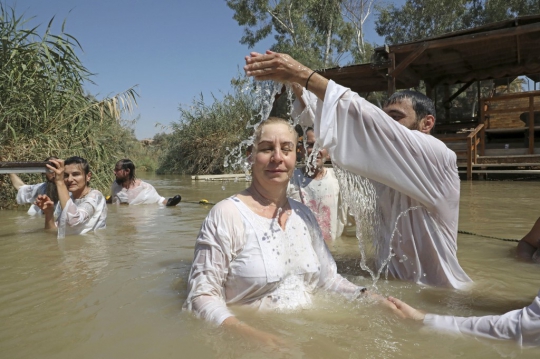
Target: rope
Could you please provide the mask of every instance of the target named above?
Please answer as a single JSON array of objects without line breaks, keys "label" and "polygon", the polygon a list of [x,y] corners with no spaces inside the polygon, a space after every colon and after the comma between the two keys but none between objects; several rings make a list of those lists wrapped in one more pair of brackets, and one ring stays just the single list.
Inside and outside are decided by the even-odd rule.
[{"label": "rope", "polygon": [[514,242],[519,242],[519,240],[517,239],[513,239],[503,238],[492,236],[484,235],[470,232],[458,230],[458,233],[463,234],[472,235],[487,238],[495,239],[503,241]]},{"label": "rope", "polygon": [[209,205],[215,205],[215,203],[212,203],[205,199],[201,199],[200,201],[183,201],[180,203],[190,203],[194,204]]}]

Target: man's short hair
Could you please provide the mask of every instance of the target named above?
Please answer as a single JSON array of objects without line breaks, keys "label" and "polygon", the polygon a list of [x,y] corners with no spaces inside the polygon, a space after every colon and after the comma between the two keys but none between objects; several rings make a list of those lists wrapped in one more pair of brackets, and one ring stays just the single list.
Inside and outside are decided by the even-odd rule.
[{"label": "man's short hair", "polygon": [[436,112],[434,104],[432,100],[425,95],[419,92],[411,90],[403,90],[395,93],[388,98],[383,107],[386,107],[392,104],[398,103],[404,101],[402,100],[408,99],[411,101],[412,107],[415,112],[417,121],[419,121],[428,115],[432,115],[436,119]]}]

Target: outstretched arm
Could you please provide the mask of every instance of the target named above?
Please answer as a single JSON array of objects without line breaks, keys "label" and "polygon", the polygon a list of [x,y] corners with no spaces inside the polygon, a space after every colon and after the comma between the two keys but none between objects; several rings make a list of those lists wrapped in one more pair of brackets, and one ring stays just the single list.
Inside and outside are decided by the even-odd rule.
[{"label": "outstretched arm", "polygon": [[12,184],[16,190],[19,190],[20,188],[21,187],[25,185],[25,184],[18,175],[14,174],[15,173],[10,173],[9,176],[12,183]]}]

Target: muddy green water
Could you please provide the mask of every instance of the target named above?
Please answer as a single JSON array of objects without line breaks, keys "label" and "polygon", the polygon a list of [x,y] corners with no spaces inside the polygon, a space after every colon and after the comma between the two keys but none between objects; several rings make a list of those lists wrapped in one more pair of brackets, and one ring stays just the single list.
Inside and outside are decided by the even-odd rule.
[{"label": "muddy green water", "polygon": [[[186,280],[193,255],[194,244],[201,222],[211,207],[185,202],[174,208],[159,208],[155,206],[110,206],[106,229],[98,235],[70,237],[60,246],[55,236],[42,231],[43,219],[29,217],[23,209],[0,212],[0,358],[320,358],[496,358],[501,357],[540,358],[540,349],[521,349],[514,344],[433,333],[416,324],[396,319],[376,306],[360,302],[349,303],[336,297],[317,295],[313,309],[291,314],[239,314],[242,320],[288,339],[289,347],[278,353],[270,353],[248,345],[245,341],[213,328],[181,311],[186,294]],[[516,261],[514,253],[515,243],[460,234],[458,254],[461,264],[476,283],[471,292],[428,288],[397,281],[378,282],[379,292],[399,297],[416,306],[435,313],[461,315],[481,315],[501,313],[530,304],[540,286],[540,266]],[[506,238],[519,238],[527,232],[540,214],[539,198],[540,182],[462,182],[459,230]],[[189,177],[144,175],[164,197],[180,193],[185,201],[198,201],[203,198],[216,202],[244,188],[247,184],[239,182],[192,182]],[[358,284],[370,285],[357,269],[358,248],[354,237],[343,237],[332,249],[341,271]]]}]

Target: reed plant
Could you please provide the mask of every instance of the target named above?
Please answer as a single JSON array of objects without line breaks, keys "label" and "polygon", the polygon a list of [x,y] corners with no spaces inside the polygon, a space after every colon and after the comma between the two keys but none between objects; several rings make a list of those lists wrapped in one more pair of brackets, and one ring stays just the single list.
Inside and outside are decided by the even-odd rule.
[{"label": "reed plant", "polygon": [[247,90],[249,83],[249,79],[239,77],[232,80],[233,93],[225,94],[222,100],[212,96],[212,104],[206,104],[203,95],[193,100],[191,106],[180,106],[180,121],[171,124],[172,133],[162,139],[166,142],[164,154],[160,161],[159,173],[204,174],[220,174],[236,170],[232,168],[224,166],[225,157],[242,141],[248,139],[254,130],[249,126],[258,121],[255,106],[254,94]]},{"label": "reed plant", "polygon": [[[76,54],[80,46],[75,37],[64,32],[64,23],[60,34],[53,34],[50,29],[54,20],[50,21],[44,33],[40,34],[38,27],[27,29],[28,21],[17,15],[13,9],[7,9],[0,3],[0,161],[39,161],[52,155],[62,158],[77,155],[85,158],[89,161],[93,174],[92,186],[106,193],[112,180],[112,166],[121,157],[126,157],[141,146],[136,139],[128,123],[122,120],[122,113],[131,111],[136,102],[137,92],[133,87],[115,96],[99,100],[84,91],[84,84],[91,81],[91,74],[84,66]],[[15,194],[6,175],[0,175],[0,208],[12,204]],[[41,177],[26,175],[23,180],[33,183],[41,181]]]}]

